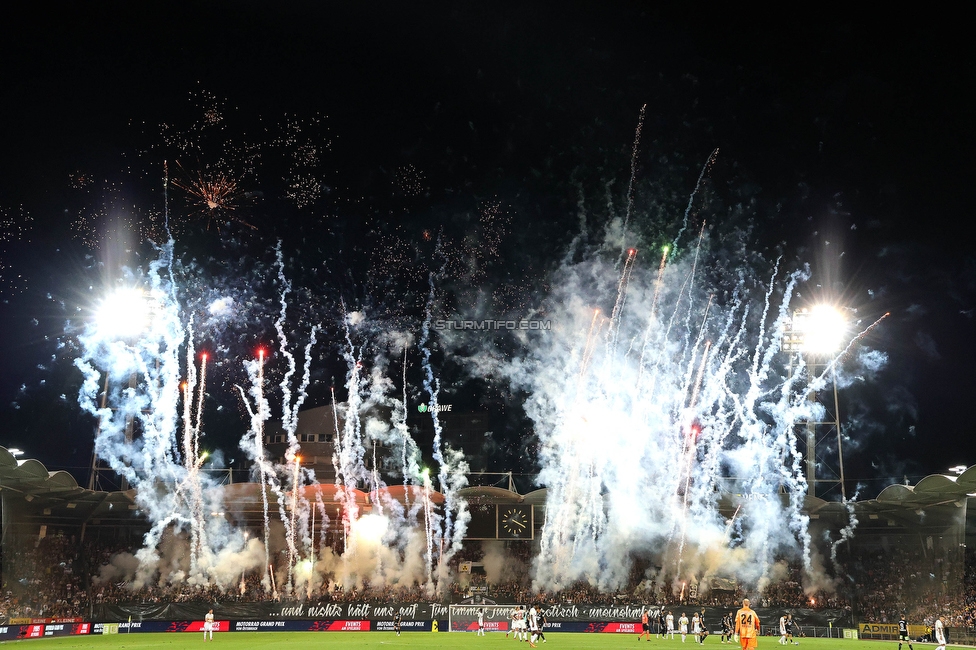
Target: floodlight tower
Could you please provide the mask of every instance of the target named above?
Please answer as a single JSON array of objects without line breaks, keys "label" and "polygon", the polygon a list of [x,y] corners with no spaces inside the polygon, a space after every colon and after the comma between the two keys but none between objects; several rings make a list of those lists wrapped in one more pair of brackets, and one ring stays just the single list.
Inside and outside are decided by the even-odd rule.
[{"label": "floodlight tower", "polygon": [[[790,374],[795,373],[802,359],[810,377],[816,377],[828,372],[832,395],[832,405],[823,399],[823,390],[811,390],[807,396],[808,401],[820,403],[823,407],[824,415],[820,421],[807,421],[800,425],[805,429],[806,443],[806,471],[809,496],[816,496],[816,484],[839,484],[842,500],[846,502],[841,425],[839,414],[839,403],[834,361],[848,336],[848,324],[842,313],[833,306],[825,304],[793,311],[793,317],[784,334],[783,349],[790,354]],[[817,478],[817,446],[834,432],[837,439],[839,474],[834,478]]]},{"label": "floodlight tower", "polygon": [[[148,329],[152,315],[149,301],[140,289],[119,289],[103,298],[96,311],[93,324],[102,338],[126,341],[135,340]],[[97,476],[100,470],[96,451],[93,445],[93,450],[88,489],[94,491],[97,481]],[[134,435],[134,419],[130,416],[126,419],[125,435],[126,441],[131,442]],[[104,410],[107,402],[110,372],[106,372],[100,407]],[[133,373],[129,378],[129,387],[134,389],[137,378]],[[101,432],[102,423],[99,419],[95,433],[96,441]],[[123,492],[128,486],[126,480],[123,476],[121,486]]]}]

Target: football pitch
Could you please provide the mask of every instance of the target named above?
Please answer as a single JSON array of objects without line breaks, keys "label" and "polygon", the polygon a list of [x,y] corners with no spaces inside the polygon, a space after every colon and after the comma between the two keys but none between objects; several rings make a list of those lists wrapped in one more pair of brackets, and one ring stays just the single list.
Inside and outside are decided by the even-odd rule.
[{"label": "football pitch", "polygon": [[[404,633],[399,637],[390,632],[248,632],[216,633],[213,641],[204,641],[201,633],[181,633],[149,633],[71,636],[5,642],[39,648],[114,650],[118,649],[133,650],[156,648],[233,648],[237,650],[268,650],[274,648],[303,648],[355,650],[362,648],[389,650],[400,648],[431,650],[530,650],[528,645],[496,632],[480,637],[473,633],[444,633],[416,632]],[[653,638],[649,641],[638,641],[635,634],[547,633],[548,643],[538,645],[546,650],[557,650],[563,648],[603,650],[620,650],[628,648],[667,648],[671,650],[693,650],[697,647],[690,638],[683,645],[680,639],[666,640]],[[787,646],[788,650],[830,650],[838,648],[865,650],[897,650],[897,642],[838,639],[802,639],[799,646]],[[739,650],[739,644],[721,644],[717,637],[710,637],[705,644],[715,650]],[[761,637],[758,650],[779,650],[778,637]],[[914,647],[933,648],[933,644],[914,643]]]}]

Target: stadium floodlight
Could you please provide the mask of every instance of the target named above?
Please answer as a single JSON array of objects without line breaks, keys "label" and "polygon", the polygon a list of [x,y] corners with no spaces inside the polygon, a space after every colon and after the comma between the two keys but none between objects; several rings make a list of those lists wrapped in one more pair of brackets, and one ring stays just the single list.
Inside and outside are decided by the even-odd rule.
[{"label": "stadium floodlight", "polygon": [[[783,351],[799,354],[791,354],[792,361],[803,357],[807,365],[807,370],[813,375],[828,371],[835,380],[835,357],[843,348],[850,335],[848,322],[841,310],[829,304],[820,304],[794,311],[791,321],[783,331]],[[833,424],[837,434],[839,481],[842,499],[846,503],[846,495],[843,460],[843,443],[840,422],[836,380],[832,382],[833,398],[833,422],[807,422],[806,458],[808,491],[811,496],[816,496],[816,448],[817,440],[816,425],[821,424]],[[815,400],[815,396],[812,392],[808,399]]]},{"label": "stadium floodlight", "polygon": [[96,311],[94,323],[99,333],[104,337],[110,339],[124,339],[136,337],[148,329],[151,316],[150,304],[144,292],[135,288],[120,288],[104,297]]},{"label": "stadium floodlight", "polygon": [[828,304],[821,304],[808,308],[804,308],[794,312],[791,329],[793,338],[792,342],[802,353],[818,355],[828,355],[833,354],[841,350],[849,331],[848,322],[840,310]]},{"label": "stadium floodlight", "polygon": [[958,465],[948,469],[948,472],[953,474],[960,475],[964,473],[968,468],[966,465]]},{"label": "stadium floodlight", "polygon": [[11,448],[7,450],[14,458],[24,455],[24,451],[18,448]]}]

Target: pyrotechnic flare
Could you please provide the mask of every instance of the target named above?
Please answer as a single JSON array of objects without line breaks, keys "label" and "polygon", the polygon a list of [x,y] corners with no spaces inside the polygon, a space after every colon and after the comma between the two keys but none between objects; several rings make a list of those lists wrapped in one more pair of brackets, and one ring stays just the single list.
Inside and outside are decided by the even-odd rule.
[{"label": "pyrotechnic flare", "polygon": [[[276,248],[276,264],[278,268],[278,281],[280,286],[279,311],[275,324],[280,351],[288,366],[280,384],[282,396],[282,426],[286,434],[287,444],[285,455],[286,467],[281,469],[290,476],[291,495],[290,504],[291,516],[282,518],[285,529],[289,557],[288,562],[287,589],[290,594],[295,591],[295,567],[302,553],[308,552],[313,540],[308,529],[309,503],[299,491],[304,484],[300,462],[300,444],[297,436],[298,414],[307,397],[307,391],[311,378],[311,367],[312,349],[316,342],[318,326],[312,326],[304,353],[304,361],[302,378],[297,390],[293,392],[291,384],[297,369],[295,357],[290,348],[284,325],[287,313],[289,295],[292,289],[291,281],[285,276],[283,255],[280,240]],[[279,495],[279,508],[284,512],[283,495]]]},{"label": "pyrotechnic flare", "polygon": [[[245,369],[252,382],[248,393],[241,386],[237,387],[250,419],[250,429],[241,440],[240,446],[254,464],[254,471],[261,487],[265,559],[264,567],[270,567],[270,524],[268,490],[273,488],[274,474],[270,463],[267,459],[264,446],[264,425],[270,417],[270,407],[264,393],[264,379],[265,349],[260,347],[257,352],[258,359],[245,362]],[[273,576],[266,572],[263,581],[266,589],[273,589]]]}]

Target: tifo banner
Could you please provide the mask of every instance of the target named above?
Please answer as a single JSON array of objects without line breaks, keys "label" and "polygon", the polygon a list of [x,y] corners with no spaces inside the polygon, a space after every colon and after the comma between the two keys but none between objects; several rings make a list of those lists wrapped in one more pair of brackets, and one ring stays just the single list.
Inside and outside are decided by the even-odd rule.
[{"label": "tifo banner", "polygon": [[[202,621],[211,606],[219,620],[235,622],[231,626],[245,622],[258,622],[269,625],[260,629],[288,629],[283,627],[272,628],[270,625],[291,621],[391,621],[396,614],[400,615],[404,630],[419,629],[406,623],[439,621],[441,629],[448,629],[449,605],[440,603],[412,603],[393,605],[386,603],[329,603],[319,604],[297,603],[257,602],[253,603],[229,603],[216,605],[207,603],[150,603],[123,605],[99,605],[94,608],[92,620],[100,622],[125,622],[174,621]],[[542,615],[549,622],[604,622],[639,623],[642,611],[646,609],[654,622],[661,607],[652,605],[628,604],[608,606],[567,603],[542,607]],[[799,625],[853,627],[849,613],[844,610],[811,610],[799,608],[784,609],[756,608],[761,621],[773,622],[789,611]],[[706,623],[710,630],[720,630],[722,616],[735,611],[736,607],[665,606],[665,611],[671,611],[676,621],[683,612],[691,618],[692,613],[704,610]],[[483,605],[485,623],[504,622],[506,626],[493,625],[488,629],[506,629],[512,605]]]}]

